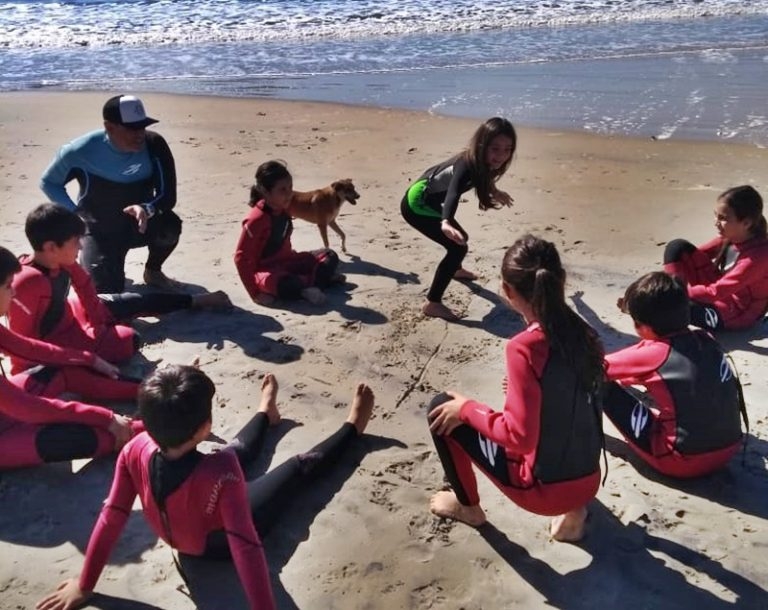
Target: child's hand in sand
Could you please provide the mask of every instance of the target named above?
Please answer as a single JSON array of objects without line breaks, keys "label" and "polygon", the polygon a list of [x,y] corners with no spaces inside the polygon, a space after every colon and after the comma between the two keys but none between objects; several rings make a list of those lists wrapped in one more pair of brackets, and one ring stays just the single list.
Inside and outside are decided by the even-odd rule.
[{"label": "child's hand in sand", "polygon": [[99,355],[94,355],[94,362],[90,365],[94,370],[112,379],[117,379],[119,372],[119,368],[103,359]]},{"label": "child's hand in sand", "polygon": [[108,430],[115,438],[115,451],[119,451],[132,437],[133,431],[131,424],[133,419],[122,415],[114,414],[113,419],[108,428]]},{"label": "child's hand in sand", "polygon": [[627,313],[624,297],[619,297],[617,300],[617,306],[620,311],[624,313]]},{"label": "child's hand in sand", "polygon": [[81,590],[77,579],[68,579],[60,584],[57,588],[55,592],[50,594],[38,602],[35,606],[36,610],[70,610],[79,607],[84,603],[92,596],[92,592],[85,592]]},{"label": "child's hand in sand", "polygon": [[509,194],[503,191],[499,190],[495,190],[492,195],[493,201],[505,207],[512,207],[514,200]]},{"label": "child's hand in sand", "polygon": [[450,434],[455,428],[462,424],[459,416],[461,408],[469,399],[452,391],[445,391],[452,399],[440,405],[430,412],[429,417],[431,421],[430,426],[430,431],[434,434],[441,436]]}]

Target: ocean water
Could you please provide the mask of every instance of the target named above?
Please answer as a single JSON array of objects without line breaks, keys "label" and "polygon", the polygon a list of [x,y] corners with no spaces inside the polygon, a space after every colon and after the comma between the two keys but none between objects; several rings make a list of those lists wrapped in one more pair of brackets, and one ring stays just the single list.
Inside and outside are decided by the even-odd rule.
[{"label": "ocean water", "polygon": [[741,140],[761,147],[768,143],[768,0],[444,0],[440,2],[409,0],[75,0],[0,2],[0,91],[49,88],[121,91],[158,91],[327,101],[399,107],[473,117],[502,114],[521,124],[645,136]]}]

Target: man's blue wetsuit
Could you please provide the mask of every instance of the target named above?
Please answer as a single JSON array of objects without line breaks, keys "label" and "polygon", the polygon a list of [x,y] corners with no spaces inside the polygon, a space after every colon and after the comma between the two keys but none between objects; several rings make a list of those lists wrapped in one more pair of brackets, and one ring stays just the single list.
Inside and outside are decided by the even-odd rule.
[{"label": "man's blue wetsuit", "polygon": [[[130,248],[147,246],[149,251],[146,266],[148,270],[160,270],[163,263],[177,245],[181,230],[181,220],[172,210],[176,202],[176,177],[174,160],[166,141],[158,133],[147,131],[145,144],[139,152],[122,152],[111,143],[105,130],[101,129],[82,136],[63,146],[42,177],[41,188],[51,201],[78,212],[86,223],[87,233],[83,242],[83,264],[90,273],[99,293],[119,293],[124,290],[125,278],[124,267],[126,254]],[[122,211],[135,203],[143,206],[149,217],[145,233],[139,233],[136,220]],[[66,184],[74,179],[78,181],[80,189],[76,204],[66,192]]]}]

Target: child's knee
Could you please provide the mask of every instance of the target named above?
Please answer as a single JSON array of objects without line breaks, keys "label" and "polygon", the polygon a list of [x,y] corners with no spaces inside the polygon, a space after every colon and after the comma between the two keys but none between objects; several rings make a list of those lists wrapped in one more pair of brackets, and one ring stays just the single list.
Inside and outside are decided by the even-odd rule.
[{"label": "child's knee", "polygon": [[450,395],[445,392],[441,392],[434,397],[428,405],[427,410],[427,416],[436,408],[452,399]]}]

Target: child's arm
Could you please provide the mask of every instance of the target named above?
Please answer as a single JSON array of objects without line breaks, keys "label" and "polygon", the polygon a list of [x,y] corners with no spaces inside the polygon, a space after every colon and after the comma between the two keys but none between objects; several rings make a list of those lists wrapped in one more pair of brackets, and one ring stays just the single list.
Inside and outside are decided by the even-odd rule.
[{"label": "child's arm", "polygon": [[761,264],[747,255],[738,259],[733,267],[724,274],[715,282],[705,285],[688,285],[688,294],[691,299],[704,304],[710,304],[727,299],[738,292],[752,285],[765,282],[765,278],[768,271],[768,266],[765,262]]},{"label": "child's arm", "polygon": [[61,347],[44,341],[24,336],[0,325],[0,350],[13,357],[17,357],[35,363],[54,366],[81,366],[92,367],[96,359],[95,354],[87,351]]},{"label": "child's arm", "polygon": [[89,599],[111,551],[129,516],[136,493],[125,462],[126,452],[122,452],[118,458],[111,491],[103,507],[93,531],[87,548],[85,562],[79,580],[69,579],[61,583],[55,592],[48,595],[36,605],[37,610],[68,610],[78,607]]},{"label": "child's arm", "polygon": [[91,277],[80,264],[76,264],[66,267],[66,271],[71,275],[72,287],[75,291],[90,324],[96,328],[104,328],[102,327],[113,325],[115,321],[106,305],[99,299]]},{"label": "child's arm", "polygon": [[175,163],[172,153],[166,141],[160,134],[153,132],[147,132],[147,144],[154,170],[155,196],[153,200],[144,203],[150,204],[159,212],[167,211],[174,208],[177,200],[177,181]]},{"label": "child's arm", "polygon": [[219,507],[231,554],[237,571],[252,610],[274,610],[275,606],[267,563],[261,541],[254,526],[246,493],[245,481],[233,455],[233,468],[239,472],[238,480],[227,480],[222,490],[219,501]]},{"label": "child's arm", "polygon": [[643,340],[638,343],[605,356],[606,368],[606,375],[611,381],[615,381],[623,385],[645,385],[645,381],[658,370],[668,356],[670,348],[668,344],[662,341],[651,341]]},{"label": "child's arm", "polygon": [[507,375],[507,390],[504,410],[500,412],[478,402],[470,400],[461,407],[461,419],[487,438],[498,444],[523,454],[534,450],[539,437],[541,397],[541,388],[527,347],[511,340],[506,345]]},{"label": "child's arm", "polygon": [[255,280],[255,275],[258,269],[261,258],[269,236],[269,222],[259,222],[263,217],[253,219],[249,217],[244,223],[234,256],[235,264],[242,282],[251,298],[256,301],[260,292]]},{"label": "child's arm", "polygon": [[15,276],[13,287],[16,294],[11,301],[8,313],[9,325],[15,332],[26,337],[35,338],[41,338],[41,331],[42,319],[51,303],[52,292],[49,280],[43,274],[28,274],[23,271]]},{"label": "child's arm", "polygon": [[719,253],[722,248],[724,241],[722,237],[718,236],[707,242],[697,247],[697,249],[705,253],[710,260],[714,260]]},{"label": "child's arm", "polygon": [[17,387],[4,377],[0,377],[0,389],[2,396],[0,403],[0,412],[18,421],[33,424],[76,423],[88,425],[108,430],[113,421],[114,417],[113,412],[106,408],[79,402],[35,396]]}]

